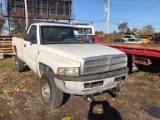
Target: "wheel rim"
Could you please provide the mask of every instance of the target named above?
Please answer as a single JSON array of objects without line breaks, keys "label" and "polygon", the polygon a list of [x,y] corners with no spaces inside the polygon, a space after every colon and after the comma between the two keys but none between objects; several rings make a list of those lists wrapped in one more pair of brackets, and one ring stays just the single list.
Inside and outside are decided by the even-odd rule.
[{"label": "wheel rim", "polygon": [[17,56],[15,56],[15,67],[17,70],[18,67]]},{"label": "wheel rim", "polygon": [[50,100],[50,88],[47,82],[45,82],[42,86],[42,93],[44,100],[44,101],[48,103]]}]

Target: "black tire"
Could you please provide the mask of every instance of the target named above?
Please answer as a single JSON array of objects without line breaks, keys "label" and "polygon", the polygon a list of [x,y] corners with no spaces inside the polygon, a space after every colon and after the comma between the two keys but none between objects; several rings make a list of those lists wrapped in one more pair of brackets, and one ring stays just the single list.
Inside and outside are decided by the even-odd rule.
[{"label": "black tire", "polygon": [[42,76],[40,82],[40,92],[41,98],[43,102],[47,107],[52,108],[56,108],[60,106],[62,104],[63,100],[64,93],[58,88],[57,87],[54,81],[54,77],[52,72],[45,72]]},{"label": "black tire", "polygon": [[20,59],[19,58],[17,55],[17,51],[15,57],[15,67],[16,71],[21,72],[24,70],[24,62]]}]

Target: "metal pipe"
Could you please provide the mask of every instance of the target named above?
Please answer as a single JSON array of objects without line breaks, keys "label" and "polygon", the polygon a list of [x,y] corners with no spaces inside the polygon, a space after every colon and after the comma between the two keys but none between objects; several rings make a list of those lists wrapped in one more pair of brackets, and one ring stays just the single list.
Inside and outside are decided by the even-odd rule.
[{"label": "metal pipe", "polygon": [[104,24],[105,28],[104,26],[104,32],[107,31],[107,24],[106,19],[107,21],[106,14],[106,0],[102,0],[104,1]]},{"label": "metal pipe", "polygon": [[25,10],[25,15],[26,27],[26,31],[28,27],[28,13],[27,4],[27,0],[24,0]]},{"label": "metal pipe", "polygon": [[107,15],[107,26],[106,30],[107,28],[106,32],[108,35],[108,26],[109,22],[110,10],[110,0],[108,0],[108,4]]}]

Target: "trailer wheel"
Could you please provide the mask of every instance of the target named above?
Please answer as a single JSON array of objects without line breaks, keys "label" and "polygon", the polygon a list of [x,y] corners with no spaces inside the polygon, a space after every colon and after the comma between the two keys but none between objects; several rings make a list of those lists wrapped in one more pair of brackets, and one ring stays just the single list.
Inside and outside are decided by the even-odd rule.
[{"label": "trailer wheel", "polygon": [[54,81],[54,77],[52,72],[47,72],[43,74],[40,81],[40,92],[41,98],[43,102],[46,106],[50,108],[54,108],[58,107],[62,104],[63,100],[63,92],[58,88],[57,87]]},{"label": "trailer wheel", "polygon": [[15,69],[19,72],[22,72],[24,69],[24,62],[20,59],[19,58],[17,55],[17,51],[15,57],[15,63],[14,61],[15,65]]}]

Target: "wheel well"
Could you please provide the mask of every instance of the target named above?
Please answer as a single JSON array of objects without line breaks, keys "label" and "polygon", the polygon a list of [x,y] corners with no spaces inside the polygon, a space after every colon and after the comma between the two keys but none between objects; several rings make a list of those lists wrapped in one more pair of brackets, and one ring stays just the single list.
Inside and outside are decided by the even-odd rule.
[{"label": "wheel well", "polygon": [[39,63],[39,71],[41,76],[44,72],[53,72],[53,70],[48,66],[42,63]]},{"label": "wheel well", "polygon": [[16,46],[13,46],[13,50],[16,54],[17,48],[16,50]]}]

